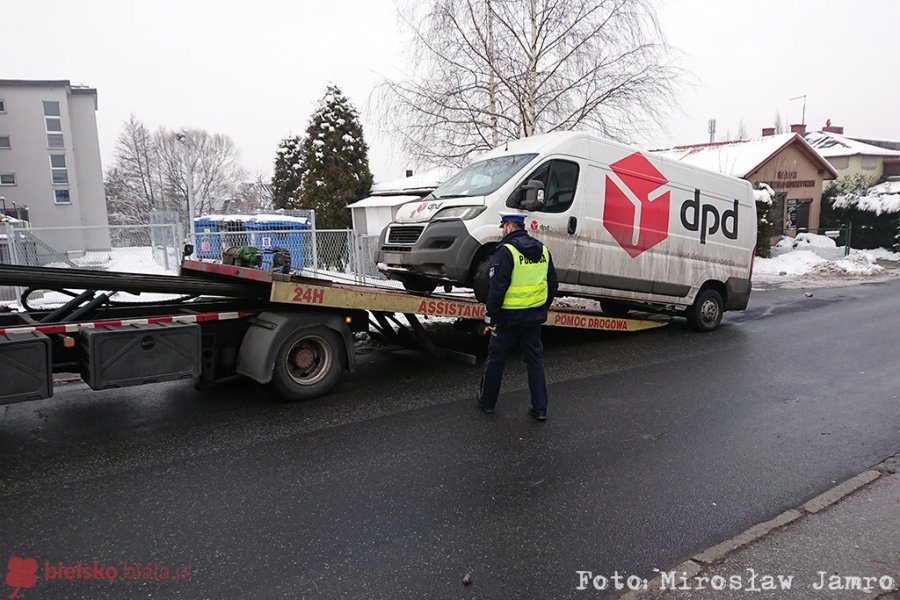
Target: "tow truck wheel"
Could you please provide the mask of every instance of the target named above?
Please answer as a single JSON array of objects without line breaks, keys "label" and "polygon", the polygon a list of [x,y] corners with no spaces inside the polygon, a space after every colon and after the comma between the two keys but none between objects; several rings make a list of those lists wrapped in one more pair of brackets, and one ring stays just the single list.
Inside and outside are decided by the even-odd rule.
[{"label": "tow truck wheel", "polygon": [[720,324],[723,314],[723,302],[722,297],[719,292],[714,289],[705,289],[698,294],[693,305],[687,309],[687,318],[689,325],[697,331],[706,332],[715,330]]},{"label": "tow truck wheel", "polygon": [[337,383],[345,367],[345,357],[342,340],[338,333],[324,326],[314,326],[297,331],[284,342],[279,350],[274,367],[272,383],[278,394],[287,400],[293,401],[309,399],[326,393]]}]

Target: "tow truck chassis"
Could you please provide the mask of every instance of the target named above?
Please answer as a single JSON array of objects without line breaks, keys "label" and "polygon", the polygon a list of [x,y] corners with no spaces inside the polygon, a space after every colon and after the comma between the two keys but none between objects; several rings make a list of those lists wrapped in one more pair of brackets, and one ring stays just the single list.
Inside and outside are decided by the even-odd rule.
[{"label": "tow truck chassis", "polygon": [[[25,312],[0,313],[0,404],[52,397],[53,373],[76,372],[94,390],[189,378],[206,387],[241,375],[271,386],[284,398],[297,400],[326,394],[346,370],[355,370],[354,333],[365,331],[382,343],[424,351],[436,356],[475,365],[474,356],[438,347],[418,318],[425,316],[482,321],[485,308],[472,298],[443,294],[420,294],[375,286],[339,284],[325,279],[280,274],[252,268],[184,259],[180,276],[156,275],[0,265],[0,284],[24,288],[21,303]],[[546,325],[600,330],[637,331],[666,325],[664,320],[623,318],[553,306]],[[57,292],[71,298],[53,310],[32,310],[28,298],[42,289]],[[177,295],[138,303],[115,300],[115,293]]]}]

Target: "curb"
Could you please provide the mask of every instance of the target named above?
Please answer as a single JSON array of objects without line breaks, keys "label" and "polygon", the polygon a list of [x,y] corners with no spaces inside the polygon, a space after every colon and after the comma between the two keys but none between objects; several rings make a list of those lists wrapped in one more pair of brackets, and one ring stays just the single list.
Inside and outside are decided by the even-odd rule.
[{"label": "curb", "polygon": [[[796,507],[788,510],[767,521],[755,524],[746,530],[695,555],[674,567],[660,571],[677,573],[689,579],[699,575],[705,568],[721,562],[732,553],[757,541],[775,530],[786,526],[810,515],[814,515],[842,500],[862,488],[877,480],[884,474],[895,474],[900,472],[900,453],[869,469],[839,484]],[[661,583],[661,575],[647,581],[645,589],[629,591],[616,597],[620,600],[638,600],[647,594],[660,591]]]}]

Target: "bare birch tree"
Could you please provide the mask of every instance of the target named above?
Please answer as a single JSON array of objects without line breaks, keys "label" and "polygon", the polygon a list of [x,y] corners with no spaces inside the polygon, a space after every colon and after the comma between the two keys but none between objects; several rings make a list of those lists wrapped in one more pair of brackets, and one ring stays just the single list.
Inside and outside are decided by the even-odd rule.
[{"label": "bare birch tree", "polygon": [[[178,212],[187,226],[187,187],[185,182],[184,149],[173,132],[161,127],[152,133],[132,114],[124,124],[117,143],[114,161],[106,171],[107,208],[111,224],[145,224],[150,222],[150,212],[158,210]],[[191,152],[190,172],[192,179],[196,216],[222,210],[226,201],[239,196],[247,174],[240,164],[238,151],[230,137],[201,130],[189,130],[187,137]]]},{"label": "bare birch tree", "polygon": [[[186,130],[185,139],[190,148],[190,162],[189,169],[192,179],[192,188],[195,216],[221,211],[227,201],[237,196],[241,185],[247,177],[247,172],[240,164],[238,151],[228,135],[210,133],[204,130]],[[187,190],[184,160],[184,148],[177,139],[176,133],[165,128],[159,128],[155,135],[167,195],[179,198],[183,206],[187,206]]]},{"label": "bare birch tree", "polygon": [[162,209],[164,201],[159,178],[158,159],[153,135],[133,113],[123,125],[116,144],[114,164],[107,170],[106,189],[108,211],[112,224],[132,224],[149,222],[149,212]]},{"label": "bare birch tree", "polygon": [[650,0],[431,0],[402,8],[401,20],[414,39],[415,77],[384,82],[377,97],[384,126],[402,140],[408,153],[422,162],[460,165],[473,152],[481,151],[509,139],[562,130],[585,129],[628,142],[640,137],[661,120],[675,101],[674,88],[681,72],[669,59],[670,52],[662,36]]}]

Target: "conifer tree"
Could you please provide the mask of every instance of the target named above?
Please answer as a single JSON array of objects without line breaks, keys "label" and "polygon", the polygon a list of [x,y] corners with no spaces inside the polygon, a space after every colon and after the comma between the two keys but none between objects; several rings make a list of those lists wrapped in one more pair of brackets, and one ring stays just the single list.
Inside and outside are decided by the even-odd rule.
[{"label": "conifer tree", "polygon": [[317,229],[337,229],[350,227],[351,219],[347,205],[367,196],[371,188],[373,177],[369,169],[366,145],[357,111],[336,85],[329,85],[310,121],[299,149],[302,162],[296,207],[315,210]]},{"label": "conifer tree", "polygon": [[289,136],[281,141],[277,149],[272,180],[272,203],[275,208],[299,208],[301,184],[301,171],[303,167],[303,159],[301,147],[303,139],[299,136]]}]

